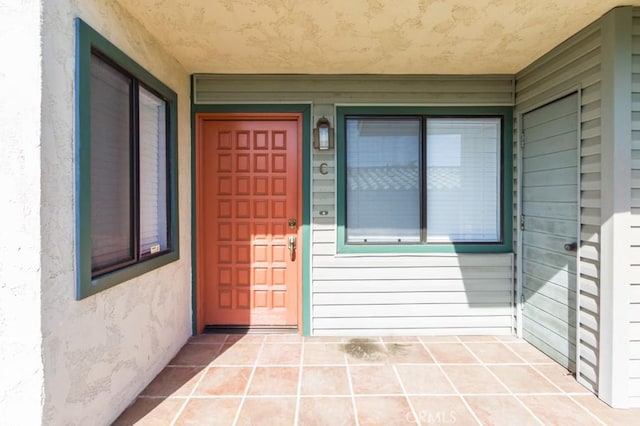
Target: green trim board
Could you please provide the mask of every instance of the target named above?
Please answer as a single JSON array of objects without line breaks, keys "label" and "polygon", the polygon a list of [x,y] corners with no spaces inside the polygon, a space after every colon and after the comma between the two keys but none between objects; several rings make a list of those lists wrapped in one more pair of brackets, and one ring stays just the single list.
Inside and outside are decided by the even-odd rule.
[{"label": "green trim board", "polygon": [[[197,256],[196,225],[197,221],[196,212],[196,158],[196,126],[195,119],[194,104],[191,103],[190,121],[191,127],[190,171],[191,181],[191,270],[191,285],[192,295],[191,299],[192,313],[192,336],[198,335],[197,312],[197,281],[196,276],[197,266]],[[194,76],[191,76],[191,99],[193,99],[193,93],[195,86]]]},{"label": "green trim board", "polygon": [[[302,187],[302,227],[303,245],[302,268],[302,334],[309,337],[311,329],[311,311],[310,302],[311,298],[310,275],[311,258],[310,254],[311,246],[311,234],[310,230],[311,220],[311,135],[311,104],[234,104],[230,105],[204,104],[197,105],[192,103],[191,109],[192,113],[192,199],[195,200],[196,183],[195,168],[195,145],[196,141],[195,128],[195,115],[201,113],[302,113],[302,174],[303,178]],[[193,335],[198,334],[197,325],[196,274],[192,272],[192,285]],[[196,236],[196,228],[195,203],[192,203],[192,255],[194,265],[197,257],[195,244]]]},{"label": "green trim board", "polygon": [[[76,192],[76,261],[77,267],[76,296],[78,300],[92,295],[124,282],[179,259],[178,210],[178,201],[177,104],[177,94],[80,19],[76,20],[76,51],[75,148],[76,166],[75,170]],[[93,51],[98,51],[145,86],[153,90],[167,102],[169,127],[167,143],[169,201],[169,236],[172,248],[166,253],[144,260],[138,259],[135,263],[92,279],[91,198],[91,90],[91,57]]]},{"label": "green trim board", "polygon": [[[337,185],[337,254],[364,253],[506,253],[512,252],[513,219],[512,208],[513,193],[512,189],[513,155],[513,107],[430,107],[375,106],[338,106],[336,123]],[[502,241],[498,243],[465,243],[443,244],[346,244],[346,158],[345,127],[346,119],[348,115],[367,116],[421,116],[444,117],[485,116],[502,116],[501,189],[502,208],[501,213],[501,231]]]}]

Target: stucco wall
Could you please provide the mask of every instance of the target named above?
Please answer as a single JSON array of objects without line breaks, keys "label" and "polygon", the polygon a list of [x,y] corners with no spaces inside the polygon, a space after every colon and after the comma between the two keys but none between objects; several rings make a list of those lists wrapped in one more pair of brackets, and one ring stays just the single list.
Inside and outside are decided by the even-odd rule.
[{"label": "stucco wall", "polygon": [[0,185],[1,215],[3,222],[0,241],[0,422],[31,424],[40,424],[42,416],[42,379],[43,375],[40,321],[40,210],[40,98],[41,75],[40,34],[40,1],[28,0],[18,2],[1,0],[0,5],[0,49],[5,59],[0,67],[0,144],[2,151],[0,158]]},{"label": "stucco wall", "polygon": [[[187,340],[191,329],[190,238],[190,154],[189,77],[182,67],[116,3],[110,0],[43,0],[43,53],[42,128],[42,198],[41,202],[42,238],[42,320],[45,398],[43,420],[45,424],[106,424],[111,422],[154,377]],[[79,17],[175,91],[179,98],[179,168],[180,260],[81,301],[74,299],[75,273],[74,206],[74,127],[75,17]]]}]

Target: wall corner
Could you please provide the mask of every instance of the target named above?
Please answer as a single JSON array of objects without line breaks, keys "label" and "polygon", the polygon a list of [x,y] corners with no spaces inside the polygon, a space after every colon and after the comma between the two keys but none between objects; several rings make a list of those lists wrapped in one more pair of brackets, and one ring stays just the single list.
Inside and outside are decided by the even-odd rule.
[{"label": "wall corner", "polygon": [[44,380],[42,314],[42,292],[44,280],[41,266],[43,257],[41,226],[44,204],[42,198],[42,89],[43,85],[42,44],[42,1],[3,2],[0,8],[0,49],[6,58],[1,67],[0,78],[0,133],[3,154],[0,158],[0,198],[2,202],[2,215],[4,224],[0,241],[0,367],[0,424],[41,424],[43,420]]},{"label": "wall corner", "polygon": [[616,409],[628,407],[628,349],[630,274],[629,249],[629,225],[631,202],[631,165],[630,161],[631,137],[632,48],[632,7],[618,7],[605,14],[601,20],[602,30],[602,105],[601,200],[601,263],[600,313],[599,398]]}]

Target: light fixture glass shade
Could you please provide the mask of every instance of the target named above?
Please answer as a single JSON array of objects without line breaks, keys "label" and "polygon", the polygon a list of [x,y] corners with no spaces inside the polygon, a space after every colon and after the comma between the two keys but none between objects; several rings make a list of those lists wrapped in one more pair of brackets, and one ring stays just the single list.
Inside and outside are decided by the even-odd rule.
[{"label": "light fixture glass shade", "polygon": [[319,149],[321,150],[325,150],[329,149],[329,128],[327,127],[319,127]]},{"label": "light fixture glass shade", "polygon": [[317,122],[316,127],[313,132],[314,136],[313,140],[314,148],[321,150],[328,150],[333,148],[333,130],[330,126],[329,120],[322,116]]}]

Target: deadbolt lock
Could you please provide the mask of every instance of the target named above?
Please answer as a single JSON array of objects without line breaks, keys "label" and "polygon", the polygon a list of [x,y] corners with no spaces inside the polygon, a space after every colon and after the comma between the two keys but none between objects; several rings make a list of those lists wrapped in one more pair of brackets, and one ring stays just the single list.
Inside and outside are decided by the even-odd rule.
[{"label": "deadbolt lock", "polygon": [[288,225],[290,229],[296,229],[297,225],[297,222],[295,218],[292,218],[288,220]]}]

